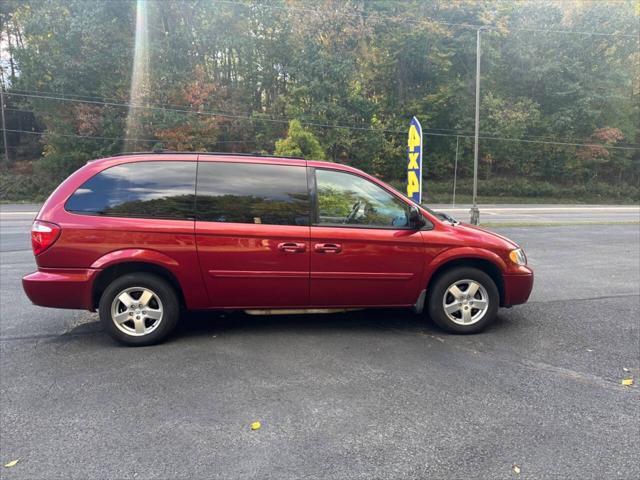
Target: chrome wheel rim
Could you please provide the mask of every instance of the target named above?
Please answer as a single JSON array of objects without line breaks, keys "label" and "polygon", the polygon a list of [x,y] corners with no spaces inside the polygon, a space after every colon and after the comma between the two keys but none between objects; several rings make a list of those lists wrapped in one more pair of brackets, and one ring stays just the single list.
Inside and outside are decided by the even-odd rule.
[{"label": "chrome wheel rim", "polygon": [[479,282],[469,279],[463,279],[455,282],[446,289],[443,298],[443,305],[444,311],[449,320],[457,324],[466,326],[474,324],[478,322],[484,317],[488,310],[489,304],[489,299],[486,289]]},{"label": "chrome wheel rim", "polygon": [[111,308],[111,318],[117,328],[124,333],[131,336],[141,336],[148,335],[160,325],[163,317],[163,305],[158,295],[151,290],[145,287],[131,287],[122,291],[114,298]]}]

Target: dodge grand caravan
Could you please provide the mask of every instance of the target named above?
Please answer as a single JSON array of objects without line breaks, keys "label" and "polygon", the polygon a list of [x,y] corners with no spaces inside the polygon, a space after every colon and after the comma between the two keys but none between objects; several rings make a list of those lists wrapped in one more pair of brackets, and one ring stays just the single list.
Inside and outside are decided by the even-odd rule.
[{"label": "dodge grand caravan", "polygon": [[153,153],[118,156],[89,162],[63,182],[44,204],[32,226],[31,237],[38,270],[23,279],[24,290],[34,305],[97,311],[105,328],[114,338],[128,345],[148,345],[164,340],[176,324],[183,310],[246,310],[254,313],[373,307],[410,307],[420,314],[425,308],[432,320],[449,332],[477,333],[495,318],[498,308],[527,302],[534,281],[523,250],[506,238],[454,220],[415,204],[376,178],[350,167],[333,163],[298,159],[216,154]]}]

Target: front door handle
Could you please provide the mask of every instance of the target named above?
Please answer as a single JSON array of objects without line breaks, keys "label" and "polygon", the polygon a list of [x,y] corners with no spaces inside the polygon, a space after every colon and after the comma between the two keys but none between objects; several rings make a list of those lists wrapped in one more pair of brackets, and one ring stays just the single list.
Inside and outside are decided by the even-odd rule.
[{"label": "front door handle", "polygon": [[290,253],[301,253],[306,251],[306,244],[297,242],[286,242],[278,244],[278,249],[285,252]]},{"label": "front door handle", "polygon": [[319,243],[314,245],[314,250],[319,253],[338,253],[342,251],[342,247],[340,244],[328,243]]}]

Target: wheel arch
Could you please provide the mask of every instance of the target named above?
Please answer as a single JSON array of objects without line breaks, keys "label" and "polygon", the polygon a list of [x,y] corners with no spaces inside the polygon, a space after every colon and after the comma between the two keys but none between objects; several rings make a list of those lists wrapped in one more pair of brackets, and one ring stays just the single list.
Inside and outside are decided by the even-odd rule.
[{"label": "wheel arch", "polygon": [[179,300],[181,307],[185,307],[186,303],[181,285],[177,278],[168,268],[154,263],[136,260],[131,261],[125,261],[114,263],[103,269],[96,277],[93,283],[92,292],[92,304],[93,308],[97,308],[102,294],[109,284],[117,278],[123,275],[131,273],[148,273],[156,275],[165,280],[173,287]]},{"label": "wheel arch", "polygon": [[476,268],[490,276],[498,289],[500,297],[500,306],[504,305],[505,294],[504,281],[501,268],[495,262],[483,257],[475,256],[456,256],[442,261],[432,272],[427,281],[427,293],[439,276],[452,269],[460,267],[467,267]]}]

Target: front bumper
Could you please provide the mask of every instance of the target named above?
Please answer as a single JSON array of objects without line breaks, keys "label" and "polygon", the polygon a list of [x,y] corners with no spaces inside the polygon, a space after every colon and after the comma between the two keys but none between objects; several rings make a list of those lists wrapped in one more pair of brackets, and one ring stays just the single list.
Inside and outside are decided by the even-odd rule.
[{"label": "front bumper", "polygon": [[503,306],[510,306],[525,303],[528,299],[532,291],[534,280],[534,275],[532,270],[527,267],[521,266],[518,273],[503,274],[504,290]]},{"label": "front bumper", "polygon": [[40,306],[58,308],[73,309],[94,310],[92,295],[93,280],[100,271],[96,269],[48,269],[42,268],[37,271],[26,276],[22,280],[24,291],[33,304]]}]

